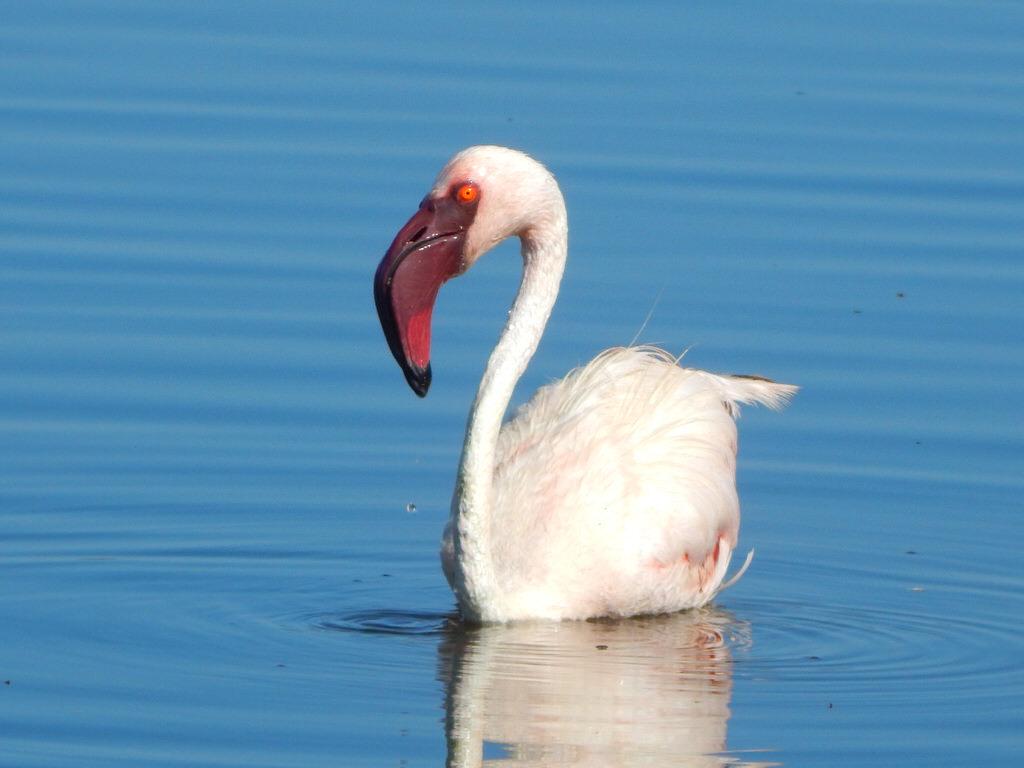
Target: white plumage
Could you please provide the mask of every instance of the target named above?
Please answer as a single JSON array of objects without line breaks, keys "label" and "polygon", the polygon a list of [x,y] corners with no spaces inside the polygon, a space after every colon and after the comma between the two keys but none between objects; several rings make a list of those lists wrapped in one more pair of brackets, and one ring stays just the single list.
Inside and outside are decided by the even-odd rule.
[{"label": "white plumage", "polygon": [[[712,598],[721,585],[738,538],[739,508],[735,485],[737,434],[734,420],[742,403],[781,407],[797,388],[756,377],[718,375],[679,366],[669,353],[654,347],[610,348],[563,379],[541,388],[507,423],[501,424],[515,384],[535,351],[557,294],[567,252],[567,226],[563,198],[550,172],[521,152],[498,147],[474,147],[455,156],[442,172],[426,201],[436,201],[439,210],[469,183],[479,192],[465,230],[422,239],[398,237],[385,259],[395,284],[403,280],[402,267],[394,264],[412,253],[427,260],[453,244],[461,248],[460,273],[500,240],[516,234],[523,242],[524,278],[508,322],[486,368],[469,420],[450,519],[442,540],[442,566],[464,615],[470,620],[575,619],[670,612],[702,605]],[[414,315],[386,295],[381,317],[387,331],[387,310]],[[398,332],[406,359],[417,354]]]},{"label": "white plumage", "polygon": [[[525,618],[580,618],[669,612],[704,605],[715,593],[725,574],[739,533],[739,504],[735,486],[737,432],[734,420],[740,403],[759,403],[779,408],[794,388],[757,379],[729,377],[679,367],[669,353],[655,347],[622,347],[606,350],[587,365],[542,388],[500,429],[494,478],[494,511],[490,517],[493,569],[502,594],[482,617],[498,620]],[[450,584],[457,579],[451,521],[442,540],[442,562]]]}]

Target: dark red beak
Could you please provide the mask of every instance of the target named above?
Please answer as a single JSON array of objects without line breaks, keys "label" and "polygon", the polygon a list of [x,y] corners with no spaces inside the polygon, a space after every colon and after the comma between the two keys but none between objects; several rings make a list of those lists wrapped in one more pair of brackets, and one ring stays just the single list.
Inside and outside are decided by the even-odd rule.
[{"label": "dark red beak", "polygon": [[464,271],[463,249],[466,230],[472,220],[473,211],[448,198],[435,199],[428,197],[421,204],[419,209],[400,230],[377,268],[374,284],[374,295],[380,322],[392,353],[404,372],[407,382],[418,396],[425,397],[431,383],[430,352],[432,310],[439,290],[444,282]]}]

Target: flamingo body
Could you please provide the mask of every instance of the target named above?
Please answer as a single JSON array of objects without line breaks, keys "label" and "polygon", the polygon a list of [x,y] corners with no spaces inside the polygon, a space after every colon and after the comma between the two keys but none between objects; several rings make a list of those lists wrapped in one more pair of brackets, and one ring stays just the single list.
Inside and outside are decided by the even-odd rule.
[{"label": "flamingo body", "polygon": [[423,396],[429,384],[429,320],[437,290],[444,281],[468,269],[480,255],[508,235],[521,238],[525,275],[505,328],[489,360],[471,412],[449,522],[442,537],[441,563],[464,616],[469,620],[576,619],[671,612],[703,605],[720,590],[739,532],[739,504],[735,486],[737,435],[735,421],[741,402],[781,407],[797,388],[758,377],[718,375],[679,366],[671,354],[653,347],[615,347],[539,391],[506,422],[502,421],[514,387],[537,346],[555,300],[567,252],[565,205],[552,175],[525,154],[500,147],[474,147],[459,154],[445,167],[421,208],[399,234],[377,271],[376,300],[388,340],[413,389]]},{"label": "flamingo body", "polygon": [[[699,606],[711,599],[722,582],[736,544],[739,525],[739,503],[735,487],[737,432],[734,420],[740,403],[759,403],[778,408],[792,389],[759,379],[723,376],[678,366],[670,354],[655,347],[621,347],[606,350],[588,364],[543,387],[500,429],[494,478],[493,565],[501,590],[489,606],[469,607],[478,617],[499,621],[533,618],[562,619],[666,613]],[[442,538],[441,558],[446,578],[458,590],[452,522]]]}]

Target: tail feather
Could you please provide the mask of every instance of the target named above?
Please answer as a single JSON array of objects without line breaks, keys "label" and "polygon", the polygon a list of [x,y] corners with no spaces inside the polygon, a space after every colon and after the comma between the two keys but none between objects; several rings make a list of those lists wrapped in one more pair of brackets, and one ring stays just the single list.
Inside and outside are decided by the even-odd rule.
[{"label": "tail feather", "polygon": [[717,377],[722,387],[726,406],[734,417],[739,416],[739,404],[759,404],[775,410],[783,408],[800,388],[796,385],[782,384],[760,376],[734,374]]},{"label": "tail feather", "polygon": [[744,562],[741,566],[728,580],[724,580],[713,592],[709,599],[712,599],[722,592],[736,584],[746,572],[752,562],[754,555],[754,551],[752,548],[747,554]]}]

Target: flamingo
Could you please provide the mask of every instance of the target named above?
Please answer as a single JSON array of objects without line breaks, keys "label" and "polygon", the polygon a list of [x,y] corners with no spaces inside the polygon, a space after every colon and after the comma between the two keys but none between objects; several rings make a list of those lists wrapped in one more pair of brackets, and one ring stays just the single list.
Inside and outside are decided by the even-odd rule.
[{"label": "flamingo", "polygon": [[452,156],[410,220],[400,229],[375,272],[375,304],[389,347],[415,394],[426,396],[430,383],[431,311],[442,283],[467,271],[483,254],[508,237],[520,238],[523,269],[521,284],[500,337],[489,358],[469,414],[449,517],[441,542],[442,568],[465,620],[475,623],[617,617],[674,612],[707,604],[721,588],[737,540],[740,512],[735,480],[738,405],[758,403],[777,410],[798,388],[755,376],[719,375],[679,366],[673,354],[651,346],[615,347],[540,390],[503,425],[513,390],[537,348],[556,299],[567,256],[568,223],[564,199],[552,172],[524,152],[497,146],[473,146]]}]

